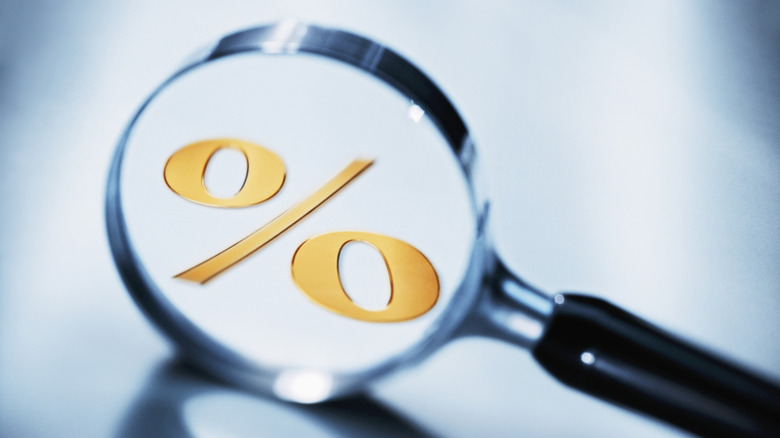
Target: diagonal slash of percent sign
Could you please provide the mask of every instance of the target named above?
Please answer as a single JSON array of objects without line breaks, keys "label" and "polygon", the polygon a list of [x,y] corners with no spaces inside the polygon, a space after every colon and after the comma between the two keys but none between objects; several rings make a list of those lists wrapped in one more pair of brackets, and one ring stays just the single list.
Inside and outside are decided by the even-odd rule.
[{"label": "diagonal slash of percent sign", "polygon": [[204,284],[258,250],[283,233],[328,200],[373,164],[373,160],[356,159],[325,184],[301,202],[284,212],[268,223],[226,249],[189,269],[179,273],[174,277],[199,283]]}]

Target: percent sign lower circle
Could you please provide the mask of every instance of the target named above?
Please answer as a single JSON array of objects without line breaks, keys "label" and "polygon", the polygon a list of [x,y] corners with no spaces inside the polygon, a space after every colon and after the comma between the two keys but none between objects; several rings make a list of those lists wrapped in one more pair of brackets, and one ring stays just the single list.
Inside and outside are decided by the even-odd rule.
[{"label": "percent sign lower circle", "polygon": [[[354,319],[377,322],[397,322],[415,318],[425,313],[433,307],[439,295],[439,284],[436,272],[430,262],[420,251],[402,240],[378,234],[355,231],[328,232],[308,239],[297,248],[291,262],[293,282],[311,299],[329,310]],[[166,163],[164,170],[164,178],[167,185],[173,192],[190,201],[213,207],[243,207],[259,204],[274,196],[281,189],[285,179],[284,163],[279,156],[262,146],[238,139],[211,139],[187,145],[173,153]],[[373,160],[356,159],[311,195],[247,236],[215,255],[174,277],[204,284],[257,251],[308,215],[345,187],[373,164]],[[346,244],[356,241],[369,243],[382,255],[390,278],[390,298],[386,308],[379,311],[366,310],[355,304],[344,289],[339,270],[339,256]],[[216,152],[226,148],[234,148],[242,153],[247,163],[246,179],[236,194],[229,198],[219,198],[210,193],[203,179],[209,162]]]},{"label": "percent sign lower circle", "polygon": [[478,183],[477,156],[462,119],[438,87],[418,69],[390,49],[348,32],[289,21],[227,35],[177,72],[148,98],[131,122],[117,148],[109,178],[106,209],[109,240],[118,269],[137,303],[191,364],[228,382],[288,400],[310,403],[353,394],[377,379],[431,354],[439,345],[463,335],[486,335],[529,349],[537,362],[560,381],[605,400],[640,411],[697,434],[712,436],[780,436],[780,389],[770,381],[692,345],[601,299],[573,294],[546,295],[514,275],[490,248],[487,237],[488,204]]}]

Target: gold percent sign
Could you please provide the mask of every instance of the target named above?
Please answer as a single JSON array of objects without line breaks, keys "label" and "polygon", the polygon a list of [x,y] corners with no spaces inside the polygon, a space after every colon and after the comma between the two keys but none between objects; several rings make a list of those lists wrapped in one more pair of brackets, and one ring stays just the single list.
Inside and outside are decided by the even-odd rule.
[{"label": "gold percent sign", "polygon": [[[416,318],[426,313],[435,305],[439,295],[439,282],[437,274],[430,261],[415,247],[401,240],[384,235],[361,231],[335,231],[315,236],[302,243],[293,254],[291,265],[292,280],[303,293],[314,302],[335,313],[359,320],[374,322],[398,322]],[[283,160],[274,152],[258,144],[234,138],[220,138],[191,143],[179,149],[170,156],[164,167],[164,181],[172,191],[183,198],[202,205],[223,208],[241,208],[259,204],[275,196],[285,182],[286,172]],[[225,249],[174,277],[203,285],[259,250],[316,210],[352,182],[373,164],[374,160],[356,159],[307,197],[275,218]],[[343,287],[339,267],[339,255],[346,244],[356,241],[363,242],[372,246],[382,255],[390,282],[390,299],[386,307],[380,310],[367,310],[354,303]],[[228,198],[214,196],[207,188],[204,179],[209,161],[216,152],[227,147],[243,154],[247,164],[244,183],[236,194]]]}]

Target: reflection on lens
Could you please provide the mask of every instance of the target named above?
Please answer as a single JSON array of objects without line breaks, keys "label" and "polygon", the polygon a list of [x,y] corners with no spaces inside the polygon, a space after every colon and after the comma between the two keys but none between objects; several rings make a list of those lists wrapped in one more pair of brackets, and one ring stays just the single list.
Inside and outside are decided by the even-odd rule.
[{"label": "reflection on lens", "polygon": [[273,389],[275,395],[283,399],[303,403],[315,403],[329,398],[333,382],[333,378],[325,373],[308,370],[303,371],[286,371],[281,373],[274,382]]}]

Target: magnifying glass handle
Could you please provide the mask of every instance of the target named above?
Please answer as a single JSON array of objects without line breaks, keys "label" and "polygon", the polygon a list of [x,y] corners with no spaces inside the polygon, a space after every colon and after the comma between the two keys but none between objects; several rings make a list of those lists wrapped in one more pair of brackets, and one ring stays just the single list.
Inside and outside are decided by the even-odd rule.
[{"label": "magnifying glass handle", "polygon": [[532,354],[543,367],[565,384],[617,404],[649,414],[697,434],[708,436],[780,436],[780,388],[769,382],[719,358],[684,342],[643,320],[615,306],[597,298],[572,294],[562,294],[555,297],[555,304],[547,320],[544,332],[532,348]]}]

